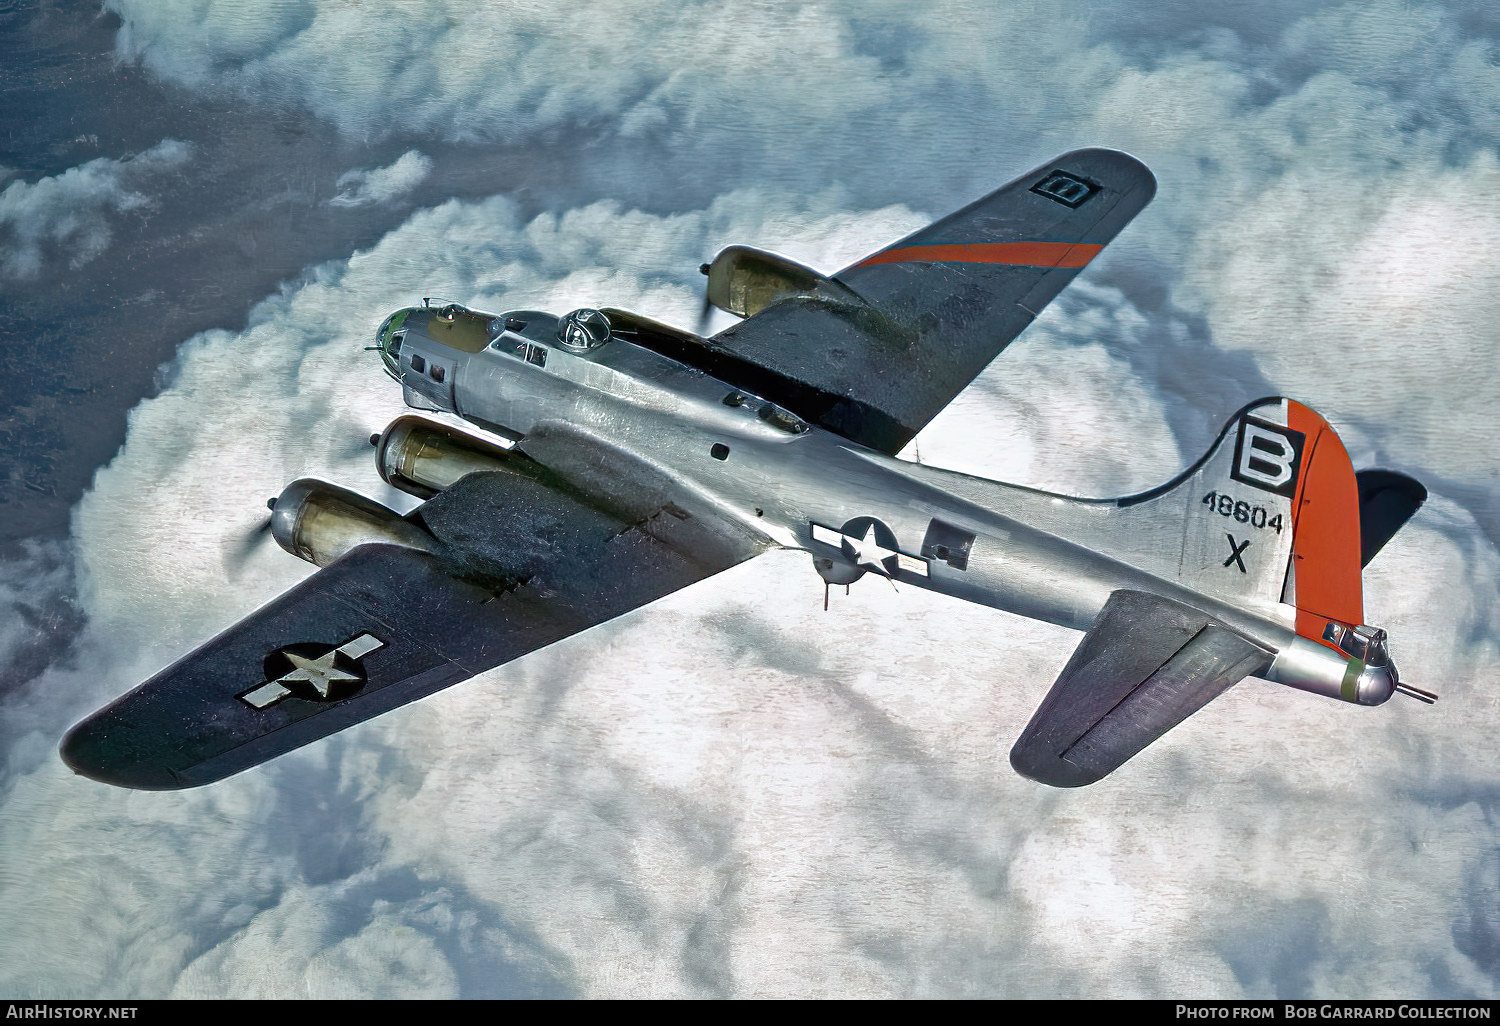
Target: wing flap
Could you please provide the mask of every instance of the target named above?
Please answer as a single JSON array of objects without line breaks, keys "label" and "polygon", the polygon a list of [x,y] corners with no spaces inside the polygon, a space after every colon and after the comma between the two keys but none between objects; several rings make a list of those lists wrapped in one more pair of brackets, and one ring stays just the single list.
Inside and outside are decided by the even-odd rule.
[{"label": "wing flap", "polygon": [[1118,591],[1113,594],[1012,749],[1011,763],[1020,774],[1056,787],[1082,786],[1101,779],[1244,677],[1259,674],[1269,666],[1273,653],[1186,605],[1142,592]]},{"label": "wing flap", "polygon": [[713,562],[693,558],[543,482],[496,472],[469,476],[419,508],[413,519],[424,524],[445,548],[438,556],[388,544],[363,544],[73,728],[63,742],[62,756],[77,772],[109,783],[143,789],[176,789],[216,781],[623,614],[749,557],[750,548]]}]

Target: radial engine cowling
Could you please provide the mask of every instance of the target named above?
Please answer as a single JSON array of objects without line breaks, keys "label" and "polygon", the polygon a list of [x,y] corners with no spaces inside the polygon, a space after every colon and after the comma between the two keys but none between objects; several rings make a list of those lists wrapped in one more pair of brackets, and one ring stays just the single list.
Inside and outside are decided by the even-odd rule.
[{"label": "radial engine cowling", "polygon": [[385,506],[348,489],[315,479],[306,478],[291,482],[272,505],[271,531],[283,549],[320,567],[327,566],[358,545],[372,542],[398,545],[427,552],[435,551],[437,543],[428,533]]},{"label": "radial engine cowling", "polygon": [[713,306],[740,317],[749,317],[775,303],[793,296],[829,293],[834,296],[848,291],[814,270],[780,255],[744,246],[731,246],[720,252],[712,262],[699,268],[708,278],[706,298]]},{"label": "radial engine cowling", "polygon": [[394,420],[377,440],[377,464],[382,478],[394,487],[423,499],[430,498],[470,473],[505,469],[512,457],[510,451],[500,445],[483,440],[458,429],[420,417],[407,415]]}]

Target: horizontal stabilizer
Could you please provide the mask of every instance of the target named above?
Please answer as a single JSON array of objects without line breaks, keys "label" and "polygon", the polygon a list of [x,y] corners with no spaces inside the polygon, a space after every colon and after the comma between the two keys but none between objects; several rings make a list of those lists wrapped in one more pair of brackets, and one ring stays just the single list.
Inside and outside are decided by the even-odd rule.
[{"label": "horizontal stabilizer", "polygon": [[1273,654],[1189,606],[1146,593],[1121,590],[1113,594],[1011,751],[1011,763],[1020,774],[1053,786],[1075,787],[1101,779],[1245,676],[1259,674],[1269,666]]},{"label": "horizontal stabilizer", "polygon": [[1356,477],[1359,496],[1361,540],[1361,565],[1365,566],[1419,509],[1427,497],[1427,489],[1414,479],[1398,472],[1371,469],[1357,472]]}]

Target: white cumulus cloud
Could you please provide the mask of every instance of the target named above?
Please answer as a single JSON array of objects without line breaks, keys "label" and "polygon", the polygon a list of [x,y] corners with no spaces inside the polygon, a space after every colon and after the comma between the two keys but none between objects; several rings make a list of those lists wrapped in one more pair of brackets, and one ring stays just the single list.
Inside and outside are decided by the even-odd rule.
[{"label": "white cumulus cloud", "polygon": [[[117,49],[161,77],[211,93],[304,107],[355,138],[398,133],[447,140],[555,141],[579,180],[604,194],[623,176],[669,210],[686,177],[727,189],[760,187],[810,193],[831,179],[868,207],[900,200],[942,211],[978,195],[1021,166],[1083,143],[1119,146],[1146,160],[1163,183],[1159,200],[1106,257],[1108,267],[1134,263],[1166,285],[1168,301],[1201,327],[1192,337],[1242,354],[1265,388],[1309,399],[1348,432],[1358,457],[1457,480],[1485,476],[1487,456],[1450,430],[1448,396],[1470,417],[1500,400],[1493,373],[1458,382],[1495,310],[1485,240],[1500,129],[1500,70],[1488,56],[1500,43],[1500,28],[1472,3],[1264,5],[1253,19],[1207,9],[1185,23],[1179,5],[817,3],[783,5],[531,4],[417,0],[375,8],[332,0],[308,0],[252,19],[239,4],[110,1],[124,21]],[[1254,397],[1223,385],[1183,398],[1204,408],[1201,424]],[[379,193],[374,171],[350,181],[346,201],[361,202]],[[1409,430],[1374,442],[1378,422],[1400,415]],[[394,184],[419,170],[410,153],[385,171]],[[1381,353],[1421,354],[1398,369],[1370,351],[1378,335]],[[1353,403],[1350,376],[1380,381]],[[1410,292],[1421,279],[1439,288],[1423,302]],[[1418,248],[1410,229],[1420,219],[1432,240]]]},{"label": "white cumulus cloud", "polygon": [[329,202],[335,206],[360,206],[377,203],[387,203],[404,195],[422,183],[431,173],[433,161],[415,149],[403,154],[389,166],[371,169],[353,169],[340,176],[336,183],[341,192]]},{"label": "white cumulus cloud", "polygon": [[168,139],[134,156],[121,159],[99,158],[33,182],[13,181],[0,192],[0,273],[9,278],[28,279],[39,277],[49,253],[62,254],[75,269],[98,257],[111,243],[113,216],[153,206],[154,197],[140,190],[144,181],[181,166],[188,160],[192,149],[184,142]]}]

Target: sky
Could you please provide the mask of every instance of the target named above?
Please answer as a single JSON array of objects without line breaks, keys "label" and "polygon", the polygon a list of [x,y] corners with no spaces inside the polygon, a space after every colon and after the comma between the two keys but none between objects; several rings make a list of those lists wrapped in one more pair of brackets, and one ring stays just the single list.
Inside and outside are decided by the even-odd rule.
[{"label": "sky", "polygon": [[[0,76],[0,339],[12,364],[0,393],[0,904],[0,994],[9,997],[1495,997],[1500,987],[1500,758],[1494,751],[1500,538],[1500,376],[1489,328],[1500,319],[1500,18],[1485,3],[782,3],[108,0],[104,3],[0,3],[0,26],[18,56]],[[309,474],[408,506],[377,477],[367,440],[403,407],[365,344],[389,311],[431,295],[489,310],[615,305],[691,327],[702,299],[698,265],[728,243],[753,244],[831,272],[1067,150],[1093,144],[1129,150],[1157,174],[1157,199],[907,451],[925,462],[1076,495],[1118,495],[1160,484],[1202,453],[1233,410],[1265,394],[1303,399],[1336,426],[1357,465],[1403,470],[1428,485],[1430,501],[1365,572],[1366,618],[1387,629],[1403,676],[1442,698],[1361,709],[1246,680],[1097,786],[1061,792],[1015,776],[1006,754],[1080,637],[1075,632],[868,579],[822,611],[823,588],[805,553],[775,552],[503,668],[221,783],[184,793],[128,793],[73,776],[55,755],[65,728],[312,571],[255,535],[268,495]]]}]

